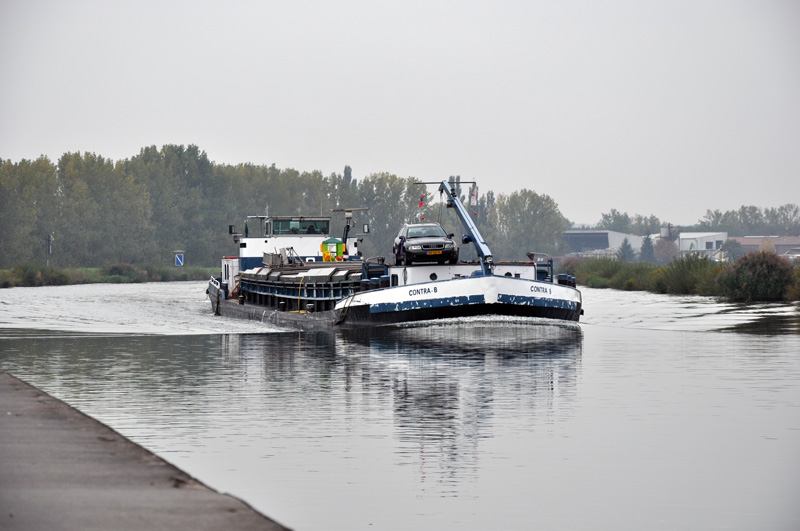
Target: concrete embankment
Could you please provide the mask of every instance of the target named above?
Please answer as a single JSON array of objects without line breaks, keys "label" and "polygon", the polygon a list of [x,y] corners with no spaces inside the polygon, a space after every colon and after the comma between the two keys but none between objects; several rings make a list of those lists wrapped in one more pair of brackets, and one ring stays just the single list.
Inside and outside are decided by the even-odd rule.
[{"label": "concrete embankment", "polygon": [[187,530],[282,530],[287,529],[262,515],[240,500],[214,491],[101,423],[10,375],[0,372],[0,529],[41,530],[123,530],[132,529]]}]

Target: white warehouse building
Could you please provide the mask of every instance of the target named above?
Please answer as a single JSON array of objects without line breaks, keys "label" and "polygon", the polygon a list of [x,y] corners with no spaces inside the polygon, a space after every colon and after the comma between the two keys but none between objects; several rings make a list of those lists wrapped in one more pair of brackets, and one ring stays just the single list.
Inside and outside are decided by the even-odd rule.
[{"label": "white warehouse building", "polygon": [[723,243],[728,239],[727,232],[685,232],[679,234],[678,244],[681,254],[698,254],[712,258],[719,253]]}]

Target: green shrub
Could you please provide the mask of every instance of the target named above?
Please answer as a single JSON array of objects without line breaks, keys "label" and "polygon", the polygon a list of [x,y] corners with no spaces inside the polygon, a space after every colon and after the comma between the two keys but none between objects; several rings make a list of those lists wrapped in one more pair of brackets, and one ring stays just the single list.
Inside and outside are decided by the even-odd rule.
[{"label": "green shrub", "polygon": [[706,275],[700,278],[696,288],[695,294],[707,296],[713,296],[717,297],[723,294],[719,282],[719,277],[726,270],[726,266],[716,262],[712,262],[713,266],[708,270]]},{"label": "green shrub", "polygon": [[69,275],[73,284],[85,284],[101,282],[102,280],[99,268],[77,268],[69,270]]},{"label": "green shrub", "polygon": [[800,264],[794,267],[792,280],[787,291],[787,299],[791,301],[795,301],[800,300]]},{"label": "green shrub", "polygon": [[0,288],[9,288],[14,287],[14,284],[12,274],[10,270],[2,270],[0,273]]},{"label": "green shrub", "polygon": [[[593,288],[603,289],[609,287],[609,280],[605,278],[596,275],[592,275],[586,279],[585,283],[588,287]],[[585,282],[581,282],[582,284]]]},{"label": "green shrub", "polygon": [[579,284],[590,285],[589,279],[593,277],[600,278],[606,280],[604,288],[608,285],[608,281],[616,275],[623,266],[623,263],[613,258],[594,258],[581,261],[578,265],[575,272],[575,276]]},{"label": "green shrub", "polygon": [[117,263],[105,267],[101,269],[101,274],[104,278],[103,281],[112,283],[123,282],[142,283],[147,281],[147,272],[140,269],[134,265],[126,263]]},{"label": "green shrub", "polygon": [[760,251],[747,254],[736,261],[734,265],[720,275],[719,282],[723,296],[734,301],[775,301],[783,299],[792,283],[793,275],[793,268],[788,262],[773,252],[765,251]]},{"label": "green shrub", "polygon": [[3,288],[19,286],[30,287],[49,285],[65,285],[71,282],[70,275],[64,271],[50,266],[41,266],[31,262],[24,262],[9,272],[3,274],[0,284]]},{"label": "green shrub", "polygon": [[686,256],[673,260],[664,268],[664,292],[671,294],[691,294],[714,295],[718,292],[715,279],[723,269],[723,267],[705,257],[690,254]]},{"label": "green shrub", "polygon": [[45,267],[41,272],[43,285],[67,285],[72,283],[71,276],[65,271],[52,267]]},{"label": "green shrub", "polygon": [[168,269],[164,267],[154,266],[146,266],[145,268],[148,274],[148,280],[154,282],[160,282],[168,280]]},{"label": "green shrub", "polygon": [[623,263],[621,267],[610,280],[609,286],[615,289],[630,291],[641,290],[648,290],[650,283],[649,278],[650,272],[658,267],[654,264],[639,262],[634,263]]},{"label": "green shrub", "polygon": [[39,267],[32,262],[24,262],[12,270],[12,276],[16,285],[28,287],[40,286],[43,284],[41,271]]},{"label": "green shrub", "polygon": [[630,291],[637,290],[649,290],[651,285],[650,275],[658,266],[649,263],[639,262],[624,262],[611,258],[594,258],[581,261],[577,264],[574,275],[579,284],[597,288],[611,288]]},{"label": "green shrub", "polygon": [[663,294],[667,293],[667,287],[665,277],[665,268],[660,267],[653,270],[649,273],[649,281],[650,291]]},{"label": "green shrub", "polygon": [[101,274],[107,277],[114,276],[129,277],[133,277],[138,270],[134,265],[126,263],[117,263],[106,266],[101,269]]}]

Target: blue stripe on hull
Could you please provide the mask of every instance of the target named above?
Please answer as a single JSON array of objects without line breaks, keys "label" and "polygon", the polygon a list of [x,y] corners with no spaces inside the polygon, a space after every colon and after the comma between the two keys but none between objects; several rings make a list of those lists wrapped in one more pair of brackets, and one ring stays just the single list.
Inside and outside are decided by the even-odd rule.
[{"label": "blue stripe on hull", "polygon": [[378,313],[402,311],[449,307],[460,306],[485,303],[485,299],[483,294],[478,295],[448,297],[432,299],[411,300],[402,302],[384,303],[379,303],[370,305],[370,313]]},{"label": "blue stripe on hull", "polygon": [[[449,297],[433,299],[412,300],[399,302],[370,304],[370,313],[374,314],[378,313],[402,311],[462,306],[485,303],[485,295],[478,295]],[[498,304],[507,304],[513,306],[532,306],[542,308],[549,308],[575,311],[578,306],[576,302],[551,298],[541,298],[518,295],[498,294]]]},{"label": "blue stripe on hull", "polygon": [[573,301],[549,298],[541,298],[518,295],[498,294],[498,303],[514,305],[535,306],[539,307],[554,308],[572,310],[574,311],[577,307],[577,303]]},{"label": "blue stripe on hull", "polygon": [[349,308],[341,327],[400,323],[444,318],[463,317],[482,315],[504,315],[547,318],[560,320],[579,321],[580,309],[570,310],[571,309],[542,306],[525,305],[491,304],[479,303],[467,305],[430,307],[402,311],[387,311],[380,313],[372,313],[367,305]]}]

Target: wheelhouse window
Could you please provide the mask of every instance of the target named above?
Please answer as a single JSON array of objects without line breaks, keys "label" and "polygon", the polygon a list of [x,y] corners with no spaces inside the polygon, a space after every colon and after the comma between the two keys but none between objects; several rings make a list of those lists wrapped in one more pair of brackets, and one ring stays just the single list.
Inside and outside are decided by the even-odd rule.
[{"label": "wheelhouse window", "polygon": [[322,234],[327,235],[329,231],[329,221],[325,220],[305,220],[300,223],[300,234]]},{"label": "wheelhouse window", "polygon": [[277,219],[272,222],[274,235],[296,235],[306,234],[325,235],[329,234],[329,220],[307,220],[299,219]]}]

